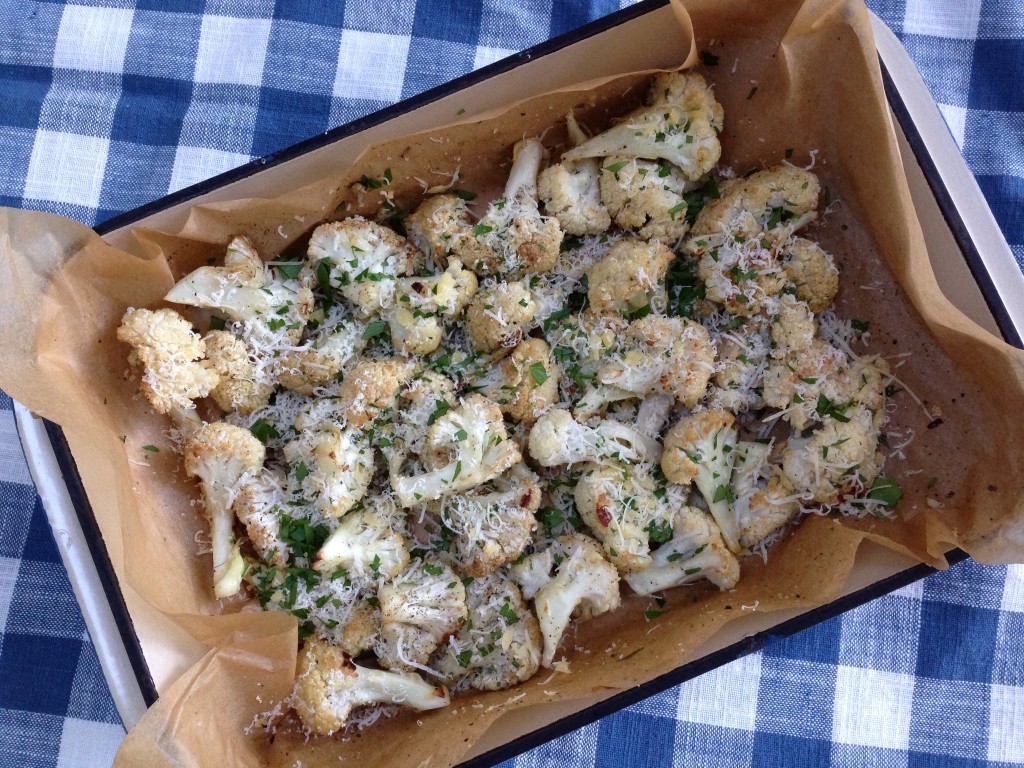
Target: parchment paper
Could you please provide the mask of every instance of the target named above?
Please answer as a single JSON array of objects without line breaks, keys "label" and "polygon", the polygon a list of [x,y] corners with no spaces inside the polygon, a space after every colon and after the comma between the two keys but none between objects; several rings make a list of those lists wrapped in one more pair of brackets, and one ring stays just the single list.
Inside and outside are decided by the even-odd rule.
[{"label": "parchment paper", "polygon": [[[1024,401],[1024,357],[968,320],[938,291],[913,210],[885,102],[866,10],[856,0],[689,0],[675,5],[680,24],[695,31],[695,42],[679,59],[690,64],[697,49],[718,55],[718,66],[702,66],[726,112],[722,163],[740,171],[779,163],[792,148],[791,163],[813,166],[838,206],[808,233],[835,254],[843,275],[838,313],[871,322],[871,349],[889,356],[901,384],[887,432],[893,451],[886,468],[905,491],[894,520],[811,517],[771,550],[768,562],[746,557],[738,589],[724,594],[703,586],[670,591],[657,633],[638,618],[651,600],[628,596],[619,612],[582,624],[570,644],[590,650],[570,654],[572,673],[509,691],[459,697],[448,710],[400,715],[359,735],[305,740],[297,733],[246,733],[246,727],[292,689],[297,623],[291,616],[249,611],[240,601],[214,602],[208,556],[196,556],[195,533],[205,529],[195,503],[198,494],[163,435],[168,424],[150,411],[126,369],[126,349],[114,339],[115,328],[127,306],[156,306],[178,275],[219,256],[232,235],[248,234],[266,259],[295,244],[324,218],[377,210],[379,192],[360,193],[351,185],[363,175],[379,178],[390,167],[397,207],[412,207],[423,190],[417,178],[439,185],[460,169],[458,186],[479,191],[483,200],[501,187],[515,140],[542,133],[549,148],[563,141],[562,117],[571,107],[584,125],[597,130],[644,97],[643,74],[531,99],[496,116],[377,146],[342,177],[318,180],[278,199],[251,199],[194,208],[181,232],[137,231],[138,253],[116,251],[84,226],[48,214],[0,210],[0,330],[0,388],[73,434],[88,435],[96,452],[112,461],[116,477],[108,499],[92,500],[116,508],[124,538],[126,579],[141,595],[211,649],[201,662],[177,681],[129,734],[116,760],[118,766],[330,765],[453,765],[494,719],[508,711],[555,697],[561,700],[634,686],[679,666],[698,645],[747,605],[759,602],[760,610],[825,604],[837,595],[865,537],[934,565],[944,565],[943,552],[956,544],[983,562],[1024,561],[1024,453],[1018,412]],[[163,447],[159,454],[142,450],[148,443]]]}]

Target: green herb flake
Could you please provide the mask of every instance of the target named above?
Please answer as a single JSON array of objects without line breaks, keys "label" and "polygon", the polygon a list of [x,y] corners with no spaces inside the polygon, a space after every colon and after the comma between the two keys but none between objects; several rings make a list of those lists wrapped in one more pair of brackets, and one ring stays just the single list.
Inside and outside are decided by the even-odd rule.
[{"label": "green herb flake", "polygon": [[436,405],[435,409],[428,418],[427,423],[428,426],[433,425],[436,421],[447,413],[451,408],[450,404],[445,400],[439,400]]},{"label": "green herb flake", "polygon": [[216,316],[211,316],[209,324],[209,328],[211,331],[218,330],[225,330],[226,326],[226,319]]},{"label": "green herb flake", "polygon": [[367,325],[362,335],[362,339],[369,339],[384,334],[388,329],[388,325],[386,321],[373,321]]},{"label": "green herb flake", "polygon": [[890,508],[895,506],[902,496],[902,489],[893,479],[883,474],[881,474],[876,477],[867,494],[867,498],[879,501]]},{"label": "green herb flake", "polygon": [[273,424],[259,417],[250,427],[250,432],[265,445],[272,438],[279,438],[280,434]]},{"label": "green herb flake", "polygon": [[473,228],[474,234],[478,236],[486,234],[493,231],[493,227],[483,224],[476,224]]},{"label": "green herb flake", "polygon": [[649,536],[652,542],[660,544],[668,541],[672,538],[673,530],[671,524],[667,521],[651,521],[645,529]]},{"label": "green herb flake", "polygon": [[731,503],[735,502],[735,498],[732,488],[726,485],[720,485],[716,487],[712,501],[712,503],[718,503],[724,501]]},{"label": "green herb flake", "polygon": [[498,614],[513,624],[517,623],[520,619],[517,613],[513,610],[508,602],[504,602]]},{"label": "green herb flake", "polygon": [[715,66],[720,62],[720,57],[706,50],[702,50],[700,53],[700,59],[701,63],[707,66]]},{"label": "green herb flake", "polygon": [[451,190],[455,194],[461,199],[465,201],[471,201],[477,199],[477,193],[470,190],[456,188]]},{"label": "green herb flake", "polygon": [[647,620],[651,620],[655,619],[659,617],[664,613],[660,610],[645,610],[644,615]]},{"label": "green herb flake", "polygon": [[757,86],[753,86],[748,93],[747,97],[746,97],[748,100],[752,98],[757,92],[758,91],[758,87]]},{"label": "green herb flake", "polygon": [[295,478],[297,482],[301,482],[309,475],[309,471],[304,462],[300,461],[293,469]]},{"label": "green herb flake", "polygon": [[617,174],[623,168],[628,165],[630,161],[621,161],[604,167],[604,170],[610,172],[608,173]]},{"label": "green herb flake", "polygon": [[143,450],[151,453],[155,453],[159,452],[159,448],[154,445],[151,444],[143,446]]},{"label": "green herb flake", "polygon": [[304,265],[304,262],[299,261],[279,264],[278,263],[277,268],[281,275],[287,279],[296,279],[299,275]]},{"label": "green herb flake", "polygon": [[535,362],[529,366],[530,373],[536,385],[541,386],[550,377],[543,363],[539,362]]}]

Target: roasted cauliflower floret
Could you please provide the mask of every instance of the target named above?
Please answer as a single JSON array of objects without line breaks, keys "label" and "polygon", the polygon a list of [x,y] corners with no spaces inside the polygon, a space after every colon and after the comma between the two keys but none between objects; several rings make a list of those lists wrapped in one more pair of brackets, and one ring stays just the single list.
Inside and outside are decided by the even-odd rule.
[{"label": "roasted cauliflower floret", "polygon": [[664,78],[652,88],[651,97],[655,99],[651,106],[638,109],[628,115],[617,125],[564,154],[562,159],[575,161],[590,157],[624,156],[667,161],[675,164],[688,179],[696,180],[711,170],[720,158],[721,150],[718,134],[721,129],[723,112],[701,76],[693,73],[675,73],[675,80]]},{"label": "roasted cauliflower floret", "polygon": [[500,571],[483,578],[477,578],[466,585],[469,620],[434,655],[431,666],[441,672],[445,680],[459,687],[466,686],[480,690],[498,690],[511,687],[527,680],[538,670],[541,653],[541,637],[537,620],[523,599],[519,587]]},{"label": "roasted cauliflower floret", "polygon": [[542,415],[533,426],[528,437],[528,453],[539,465],[547,467],[586,462],[598,462],[611,459],[618,459],[628,462],[646,461],[655,462],[661,458],[661,447],[656,440],[638,429],[609,419],[601,420],[595,428],[576,422],[568,411],[561,409],[553,409]]},{"label": "roasted cauliflower floret", "polygon": [[724,110],[714,97],[712,88],[701,75],[691,72],[676,71],[659,73],[655,75],[649,91],[648,103],[653,106],[665,104],[674,104],[683,107],[687,112],[703,118],[720,134],[724,126]]},{"label": "roasted cauliflower floret", "polygon": [[720,244],[713,236],[751,240],[767,233],[777,242],[783,241],[794,232],[815,219],[820,187],[817,177],[810,172],[787,164],[756,172],[749,176],[725,180],[720,186],[720,197],[709,200],[698,214],[691,230],[691,243],[699,248],[702,238],[713,247]]},{"label": "roasted cauliflower floret", "polygon": [[609,559],[622,574],[642,570],[651,564],[650,547],[651,532],[666,523],[672,514],[659,497],[659,490],[650,464],[629,465],[615,460],[601,463],[589,463],[584,465],[582,474],[575,487],[574,496],[577,511],[594,535],[600,540]]},{"label": "roasted cauliflower floret", "polygon": [[703,398],[714,369],[715,351],[707,330],[701,325],[685,318],[650,315],[630,323],[619,351],[598,370],[598,381],[635,393],[639,396],[662,392],[673,395],[684,405],[691,408]]},{"label": "roasted cauliflower floret", "polygon": [[475,347],[480,351],[487,352],[515,347],[522,339],[526,330],[535,320],[538,308],[537,304],[525,281],[512,281],[483,286],[468,307],[466,314],[466,328]]},{"label": "roasted cauliflower floret", "polygon": [[326,258],[330,264],[330,281],[354,306],[359,316],[365,319],[393,304],[397,278],[412,275],[422,262],[421,254],[413,245],[388,228],[358,217],[318,225],[311,235],[307,251],[310,262],[315,264]]},{"label": "roasted cauliflower floret", "polygon": [[694,483],[707,504],[730,549],[738,552],[739,531],[732,517],[730,499],[732,492],[730,484],[737,440],[737,431],[734,414],[720,410],[704,410],[683,417],[666,433],[661,466],[665,476],[670,482],[685,486]]},{"label": "roasted cauliflower floret", "polygon": [[740,567],[736,558],[727,547],[716,524],[710,515],[696,508],[684,506],[677,510],[671,521],[672,538],[653,551],[651,565],[642,571],[627,574],[624,579],[633,591],[641,595],[648,595],[668,589],[706,579],[723,590],[729,590],[736,586],[740,577]]},{"label": "roasted cauliflower floret", "polygon": [[878,432],[873,423],[873,415],[868,409],[858,406],[846,411],[841,420],[830,418],[808,438],[794,437],[789,440],[783,455],[783,471],[796,490],[808,493],[813,501],[822,504],[835,504],[850,496],[862,495],[871,485],[878,473],[883,457],[877,452]]},{"label": "roasted cauliflower floret", "polygon": [[764,401],[769,406],[782,409],[784,418],[796,429],[801,430],[824,417],[841,412],[853,405],[861,405],[873,412],[876,428],[885,421],[885,387],[888,381],[889,369],[884,359],[878,357],[848,358],[845,353],[819,338],[814,338],[805,349],[796,350],[770,363],[765,374],[763,391]]},{"label": "roasted cauliflower floret", "polygon": [[689,229],[685,193],[698,186],[686,178],[677,168],[666,162],[659,163],[635,158],[612,156],[607,158],[601,170],[600,183],[601,198],[618,227],[635,231],[644,240],[656,239],[671,247],[685,236]]},{"label": "roasted cauliflower floret", "polygon": [[488,274],[519,276],[529,273],[547,272],[555,265],[562,240],[562,233],[556,218],[542,216],[539,210],[537,196],[537,178],[545,152],[539,139],[527,139],[517,143],[513,149],[513,163],[503,196],[489,206],[485,214],[473,228],[473,236],[469,246],[463,245],[458,253],[472,270]]},{"label": "roasted cauliflower floret", "polygon": [[297,279],[279,280],[271,277],[248,237],[235,237],[228,246],[223,266],[203,266],[182,278],[165,296],[165,301],[216,310],[224,314],[237,325],[237,332],[260,352],[278,346],[295,344],[300,338],[313,306],[309,271],[303,271]]},{"label": "roasted cauliflower floret", "polygon": [[784,526],[800,512],[799,494],[777,464],[771,463],[772,445],[765,443],[738,441],[731,484],[732,514],[738,543],[740,548],[753,548]]},{"label": "roasted cauliflower floret", "polygon": [[445,687],[431,685],[414,673],[400,673],[371,669],[355,665],[345,651],[317,640],[309,640],[299,652],[296,674],[296,685],[291,698],[292,704],[306,728],[323,735],[330,735],[344,727],[352,712],[360,707],[377,704],[395,704],[419,710],[429,710],[447,706],[450,701]]},{"label": "roasted cauliflower floret", "polygon": [[588,271],[588,297],[591,309],[598,313],[623,313],[641,308],[647,305],[664,306],[665,300],[664,280],[669,266],[675,257],[670,249],[657,241],[648,243],[638,240],[624,239],[615,243],[601,259]]},{"label": "roasted cauliflower floret", "polygon": [[234,532],[233,498],[239,486],[262,470],[266,455],[265,446],[247,430],[222,422],[212,422],[204,425],[186,441],[183,452],[184,466],[187,476],[199,478],[207,518],[209,522],[212,542],[214,594],[218,599],[236,594],[241,586],[244,564]]},{"label": "roasted cauliflower floret", "polygon": [[323,323],[300,348],[285,350],[276,360],[277,382],[288,389],[308,396],[335,383],[345,364],[364,350],[366,342],[363,337],[365,325],[344,316],[345,312],[337,304],[328,314]]},{"label": "roasted cauliflower floret", "polygon": [[551,667],[562,638],[572,619],[586,620],[618,608],[620,601],[618,571],[604,558],[597,541],[578,533],[557,538],[542,552],[533,554],[513,568],[513,578],[520,581],[520,574],[524,576],[523,595],[528,599],[533,599],[543,641],[542,667]]},{"label": "roasted cauliflower floret", "polygon": [[761,391],[765,372],[768,366],[771,341],[770,333],[764,318],[751,318],[734,329],[724,330],[717,337],[717,360],[708,401],[714,408],[736,412],[759,409],[764,405]]},{"label": "roasted cauliflower floret", "polygon": [[141,388],[147,399],[158,412],[166,414],[175,409],[194,410],[193,400],[208,395],[220,382],[220,375],[211,363],[203,359],[207,352],[206,344],[200,336],[193,332],[191,324],[172,309],[149,310],[128,308],[117,331],[117,339],[132,346],[128,359],[131,364],[142,366]]},{"label": "roasted cauliflower floret", "polygon": [[788,283],[792,285],[797,298],[807,303],[813,313],[817,315],[830,306],[839,290],[839,273],[832,256],[812,241],[797,237],[787,243],[784,247],[782,263]]},{"label": "roasted cauliflower floret", "polygon": [[470,254],[465,253],[467,243],[472,241],[473,231],[466,202],[454,192],[427,196],[413,213],[406,218],[404,223],[410,240],[442,269],[448,265],[448,257],[454,253],[461,253],[463,258]]},{"label": "roasted cauliflower floret", "polygon": [[385,412],[394,409],[403,384],[414,375],[416,366],[412,361],[400,358],[384,360],[362,360],[355,364],[345,377],[340,388],[338,407],[348,424],[357,427],[363,427]]},{"label": "roasted cauliflower floret", "polygon": [[283,456],[288,463],[304,498],[309,499],[325,516],[336,517],[343,515],[357,503],[368,490],[374,467],[374,449],[360,430],[351,427],[343,428],[329,422],[323,422],[315,429],[304,431],[283,446]]},{"label": "roasted cauliflower floret", "polygon": [[474,577],[484,576],[517,559],[529,544],[536,526],[535,511],[539,508],[542,494],[537,476],[524,464],[519,463],[491,483],[493,490],[475,489],[469,493],[448,495],[430,507],[438,509],[446,528],[454,534],[455,559],[462,572]]},{"label": "roasted cauliflower floret", "polygon": [[220,382],[210,391],[210,395],[221,409],[226,412],[232,411],[247,414],[266,406],[275,387],[263,376],[258,376],[249,356],[248,348],[244,342],[229,332],[217,330],[210,333],[205,339],[207,359],[220,375]]},{"label": "roasted cauliflower floret", "polygon": [[499,405],[503,413],[515,421],[530,424],[534,423],[542,411],[557,402],[560,371],[552,359],[549,345],[543,339],[527,338],[520,343],[509,356],[497,363],[472,383],[472,388]]},{"label": "roasted cauliflower floret", "polygon": [[587,159],[575,162],[567,161],[550,166],[541,172],[538,181],[538,195],[543,202],[547,213],[557,219],[563,233],[574,235],[597,235],[608,229],[611,223],[609,212],[603,203],[599,184],[600,168],[596,160]]},{"label": "roasted cauliflower floret", "polygon": [[330,573],[339,568],[362,577],[367,576],[393,578],[405,568],[409,561],[409,551],[404,537],[392,517],[381,513],[373,503],[363,509],[346,515],[335,530],[326,540],[317,554],[316,569]]},{"label": "roasted cauliflower floret", "polygon": [[426,442],[421,457],[428,468],[425,472],[408,476],[401,475],[401,461],[396,458],[391,467],[391,484],[402,505],[406,507],[435,500],[448,493],[455,493],[494,479],[521,459],[519,448],[508,438],[499,406],[480,395],[471,394],[457,407],[440,416],[428,429]]},{"label": "roasted cauliflower floret", "polygon": [[381,626],[380,639],[375,648],[378,659],[386,667],[393,670],[429,669],[426,665],[435,649],[466,622],[468,615],[465,588],[460,578],[448,565],[438,562],[416,560],[392,580],[381,587],[378,593]]},{"label": "roasted cauliflower floret", "polygon": [[396,296],[394,305],[386,314],[390,328],[392,344],[400,354],[427,354],[437,349],[443,337],[442,321],[457,318],[476,293],[478,284],[475,274],[464,268],[461,261],[453,258],[448,261],[447,269],[438,275],[424,277],[402,278],[396,281]]},{"label": "roasted cauliflower floret", "polygon": [[697,267],[698,275],[704,283],[707,300],[724,306],[732,315],[747,317],[772,310],[772,299],[784,289],[787,279],[780,263],[777,246],[765,237],[750,239],[739,238],[725,239],[718,245],[709,245],[709,239],[701,237],[690,240],[689,250],[700,258]]},{"label": "roasted cauliflower floret", "polygon": [[281,511],[285,506],[284,478],[269,469],[264,469],[243,482],[237,490],[232,506],[232,510],[239,520],[245,525],[249,538],[262,561],[278,567],[286,567],[288,557],[288,545],[281,539]]}]

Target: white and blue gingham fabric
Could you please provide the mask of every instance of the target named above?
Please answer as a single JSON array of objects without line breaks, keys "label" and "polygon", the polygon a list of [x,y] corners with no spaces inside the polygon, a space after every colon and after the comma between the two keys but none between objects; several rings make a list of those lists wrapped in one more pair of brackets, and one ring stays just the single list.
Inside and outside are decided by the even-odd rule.
[{"label": "white and blue gingham fabric", "polygon": [[[372,0],[222,1],[0,2],[0,204],[53,211],[93,224],[375,110],[619,9],[616,0],[531,0],[515,4],[492,0]],[[1024,766],[1024,567],[983,567],[967,562],[849,612],[510,760],[502,766],[636,767],[691,766]],[[0,394],[0,766],[108,766],[124,734],[19,447],[9,398]],[[897,33],[918,65],[1020,263],[1024,254],[1024,0],[869,0],[869,6]]]}]

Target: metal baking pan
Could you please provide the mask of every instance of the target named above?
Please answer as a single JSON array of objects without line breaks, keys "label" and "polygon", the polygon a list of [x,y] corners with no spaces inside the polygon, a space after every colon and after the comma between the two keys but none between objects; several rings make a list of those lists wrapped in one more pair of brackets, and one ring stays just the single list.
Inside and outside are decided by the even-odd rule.
[{"label": "metal baking pan", "polygon": [[[872,21],[887,94],[911,191],[940,286],[948,297],[976,322],[1019,348],[1024,330],[1024,278],[922,79],[898,39],[874,16]],[[125,726],[130,728],[190,661],[167,650],[169,644],[181,643],[180,631],[142,604],[118,581],[116,543],[105,540],[84,488],[71,448],[61,429],[16,405],[16,419],[28,461],[74,588],[114,700]],[[549,706],[532,719],[503,718],[478,742],[463,768],[489,766],[765,646],[774,638],[791,635],[923,577],[934,570],[867,545],[864,560],[838,600],[812,611],[780,613],[775,627],[749,635],[740,622],[728,625],[703,656],[643,685],[610,696]],[[599,45],[601,35],[622,24],[660,24],[666,0],[648,0],[394,106],[131,211],[99,225],[96,231],[117,246],[135,225],[161,226],[176,220],[192,203],[231,198],[234,186],[255,174],[269,174],[271,188],[284,189],[326,149],[371,127],[393,122],[405,134],[416,130],[416,110],[450,100],[469,89],[486,90],[488,82],[570,45]],[[967,557],[956,549],[946,555],[952,563]]]}]

